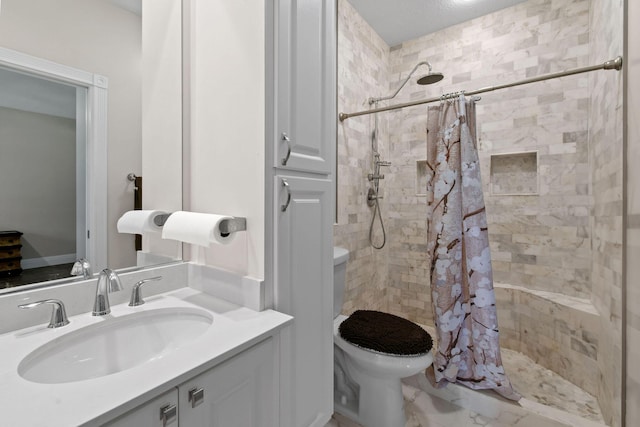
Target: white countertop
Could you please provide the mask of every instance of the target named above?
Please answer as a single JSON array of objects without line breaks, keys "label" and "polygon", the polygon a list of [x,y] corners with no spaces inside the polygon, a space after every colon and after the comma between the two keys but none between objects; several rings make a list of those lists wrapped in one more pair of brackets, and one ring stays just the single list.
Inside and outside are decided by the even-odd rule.
[{"label": "white countertop", "polygon": [[[165,391],[203,372],[274,334],[293,319],[289,316],[272,310],[256,311],[219,299],[188,287],[146,298],[146,304],[136,307],[128,307],[127,303],[112,306],[111,315],[94,317],[90,312],[70,317],[71,324],[60,328],[50,329],[44,324],[7,333],[0,335],[0,399],[2,411],[2,425],[15,427],[28,426],[40,427],[98,425],[121,415]],[[186,307],[204,309],[213,316],[213,323],[203,335],[162,357],[124,371],[93,379],[59,384],[43,384],[27,381],[18,374],[17,367],[23,358],[37,348],[51,340],[84,327],[105,321],[109,317],[119,317],[138,311],[152,310],[170,307]]]}]

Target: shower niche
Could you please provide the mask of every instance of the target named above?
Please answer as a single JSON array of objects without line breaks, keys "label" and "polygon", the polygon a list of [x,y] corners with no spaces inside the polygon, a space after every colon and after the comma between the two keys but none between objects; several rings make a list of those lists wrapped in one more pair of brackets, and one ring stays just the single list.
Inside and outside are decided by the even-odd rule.
[{"label": "shower niche", "polygon": [[429,179],[427,164],[427,160],[416,160],[416,170],[415,193],[416,196],[426,196],[428,177]]},{"label": "shower niche", "polygon": [[490,157],[490,195],[538,195],[539,191],[538,162],[538,151],[527,151],[523,152],[492,154]]}]

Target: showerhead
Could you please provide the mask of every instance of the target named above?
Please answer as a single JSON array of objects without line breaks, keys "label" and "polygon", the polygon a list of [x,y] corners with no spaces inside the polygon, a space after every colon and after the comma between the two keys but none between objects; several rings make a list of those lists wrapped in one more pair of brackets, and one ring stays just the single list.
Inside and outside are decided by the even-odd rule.
[{"label": "showerhead", "polygon": [[415,66],[406,78],[402,82],[399,86],[394,93],[388,96],[376,98],[369,98],[369,104],[372,105],[380,101],[387,100],[394,98],[399,92],[406,84],[415,72],[420,66],[424,65],[428,66],[429,71],[427,75],[424,76],[417,80],[417,83],[421,85],[427,85],[435,83],[443,79],[443,74],[439,72],[433,72],[431,64],[427,61],[422,61],[415,65]]},{"label": "showerhead", "polygon": [[417,79],[417,83],[420,85],[428,85],[436,83],[440,81],[444,78],[443,74],[439,72],[431,72],[430,70],[429,74],[427,74]]}]

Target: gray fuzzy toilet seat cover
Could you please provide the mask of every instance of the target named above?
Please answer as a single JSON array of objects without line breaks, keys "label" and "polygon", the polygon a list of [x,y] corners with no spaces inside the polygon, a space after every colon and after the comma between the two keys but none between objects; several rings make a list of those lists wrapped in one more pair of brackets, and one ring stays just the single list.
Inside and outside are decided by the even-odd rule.
[{"label": "gray fuzzy toilet seat cover", "polygon": [[363,348],[394,355],[411,356],[423,354],[431,350],[433,344],[431,336],[417,324],[403,318],[383,312],[366,310],[357,310],[339,325],[339,332],[342,338],[351,343]]}]

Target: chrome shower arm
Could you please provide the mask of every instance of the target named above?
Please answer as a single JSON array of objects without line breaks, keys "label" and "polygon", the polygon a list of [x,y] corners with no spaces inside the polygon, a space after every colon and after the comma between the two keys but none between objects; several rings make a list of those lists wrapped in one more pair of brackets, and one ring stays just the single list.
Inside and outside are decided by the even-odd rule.
[{"label": "chrome shower arm", "polygon": [[371,98],[369,100],[369,104],[371,105],[377,102],[394,98],[406,84],[418,68],[419,66],[423,65],[427,65],[429,69],[429,73],[433,72],[431,64],[427,61],[423,61],[418,63],[417,63],[413,69],[393,94],[385,97]]}]

